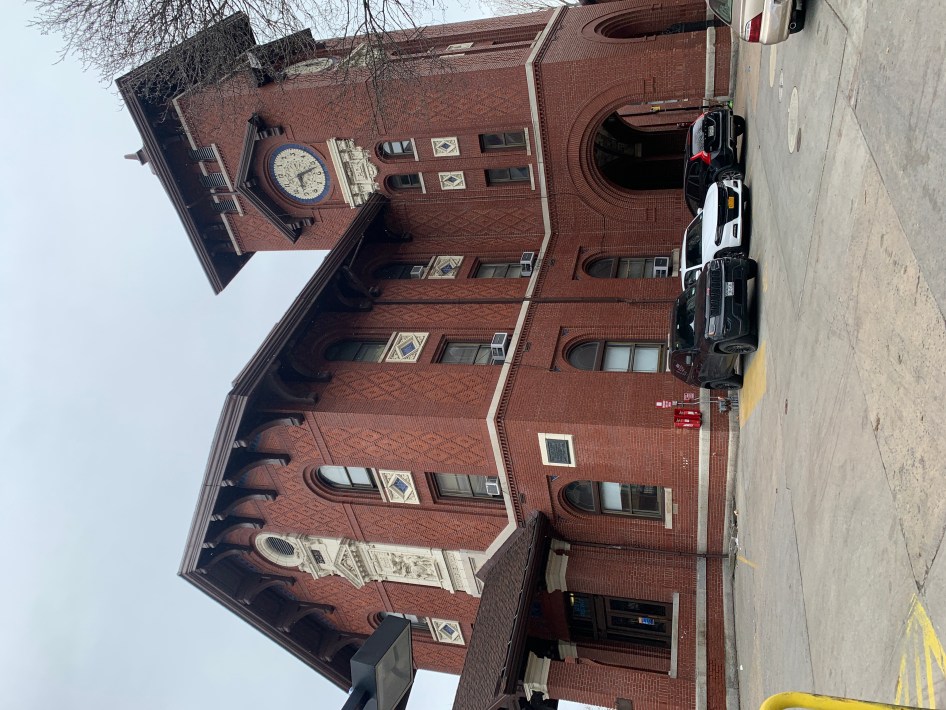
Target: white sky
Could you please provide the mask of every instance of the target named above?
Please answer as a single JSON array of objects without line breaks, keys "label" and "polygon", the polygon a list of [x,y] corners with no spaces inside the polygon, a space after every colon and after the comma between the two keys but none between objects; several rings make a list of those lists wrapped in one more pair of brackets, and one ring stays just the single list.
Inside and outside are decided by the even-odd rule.
[{"label": "white sky", "polygon": [[[0,705],[20,710],[153,709],[296,707],[340,708],[346,695],[176,575],[212,436],[228,386],[321,260],[322,253],[258,254],[222,295],[215,298],[170,203],[151,171],[121,157],[142,145],[132,121],[112,90],[69,60],[57,64],[58,41],[28,28],[29,8],[5,4],[5,40],[0,46],[3,97],[0,187],[0,307],[0,398],[0,442],[4,462],[0,483],[6,531],[18,540],[5,545],[0,601]],[[411,697],[412,710],[450,707],[456,678],[421,672]],[[455,11],[450,19],[482,15],[478,8]]]}]

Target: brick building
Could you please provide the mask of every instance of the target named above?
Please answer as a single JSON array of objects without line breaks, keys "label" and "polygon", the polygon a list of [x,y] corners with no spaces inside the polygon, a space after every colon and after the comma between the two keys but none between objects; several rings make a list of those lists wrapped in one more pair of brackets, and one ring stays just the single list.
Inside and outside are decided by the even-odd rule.
[{"label": "brick building", "polygon": [[[538,708],[559,697],[619,708],[726,708],[723,557],[728,419],[712,413],[704,393],[702,431],[674,430],[653,402],[682,399],[687,388],[665,371],[668,309],[678,291],[677,248],[688,217],[680,192],[684,128],[704,103],[729,94],[729,34],[707,25],[702,3],[626,1],[427,28],[425,40],[440,60],[421,64],[417,78],[386,88],[384,114],[374,112],[370,87],[338,84],[332,72],[358,58],[336,56],[337,46],[302,35],[282,63],[279,80],[250,67],[229,77],[225,105],[219,93],[178,86],[163,100],[144,100],[135,93],[135,73],[118,82],[146,144],[138,156],[150,164],[172,199],[214,290],[221,291],[257,250],[332,249],[321,267],[236,381],[224,406],[180,573],[344,689],[348,687],[348,659],[387,612],[411,617],[417,667],[462,674],[455,708]],[[216,30],[246,37],[247,56],[268,50],[253,43],[244,19],[235,16]],[[417,41],[405,37],[394,58],[413,62]]]}]

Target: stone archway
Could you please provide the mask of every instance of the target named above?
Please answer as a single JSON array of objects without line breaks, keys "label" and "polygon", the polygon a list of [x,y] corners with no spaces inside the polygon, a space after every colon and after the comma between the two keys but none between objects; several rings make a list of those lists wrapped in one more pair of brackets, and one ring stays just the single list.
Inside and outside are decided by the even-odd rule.
[{"label": "stone archway", "polygon": [[686,132],[686,123],[682,126],[670,119],[633,111],[633,107],[622,107],[608,115],[597,128],[594,139],[594,165],[603,177],[611,186],[624,190],[682,189],[683,160]]}]

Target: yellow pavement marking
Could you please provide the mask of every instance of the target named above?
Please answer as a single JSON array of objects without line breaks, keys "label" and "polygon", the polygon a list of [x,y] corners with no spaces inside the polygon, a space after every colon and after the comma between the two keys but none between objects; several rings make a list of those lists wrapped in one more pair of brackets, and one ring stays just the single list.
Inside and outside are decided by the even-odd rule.
[{"label": "yellow pavement marking", "polygon": [[742,562],[748,565],[754,569],[758,568],[756,564],[741,555],[737,555],[738,561]]},{"label": "yellow pavement marking", "polygon": [[739,411],[740,427],[744,426],[766,391],[766,344],[764,340],[755,354],[751,356],[751,361],[744,374],[744,383],[739,398]]},{"label": "yellow pavement marking", "polygon": [[923,703],[926,695],[926,708],[936,708],[936,686],[946,687],[946,652],[938,638],[930,618],[917,597],[914,597],[907,620],[894,702],[899,703],[911,703],[911,674],[916,696],[914,702],[920,707]]}]

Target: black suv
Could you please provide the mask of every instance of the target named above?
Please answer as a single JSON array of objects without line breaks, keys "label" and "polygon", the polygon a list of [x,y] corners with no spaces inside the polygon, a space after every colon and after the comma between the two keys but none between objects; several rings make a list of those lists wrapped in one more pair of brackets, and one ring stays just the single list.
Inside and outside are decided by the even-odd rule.
[{"label": "black suv", "polygon": [[742,177],[741,169],[737,161],[737,138],[745,131],[745,121],[743,117],[735,115],[729,107],[717,107],[706,112],[696,119],[687,132],[685,150],[684,199],[694,217],[703,206],[709,186],[719,180],[734,177]]},{"label": "black suv", "polygon": [[748,281],[757,275],[757,262],[744,258],[721,258],[706,262],[697,282],[679,295],[671,312],[670,335],[670,369],[675,376],[688,384],[709,389],[739,389],[742,385],[742,376],[734,371],[740,354],[755,352],[757,345],[757,333],[748,298]]}]

